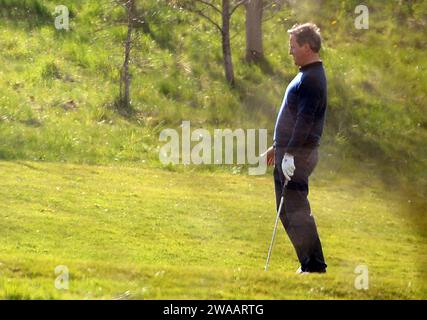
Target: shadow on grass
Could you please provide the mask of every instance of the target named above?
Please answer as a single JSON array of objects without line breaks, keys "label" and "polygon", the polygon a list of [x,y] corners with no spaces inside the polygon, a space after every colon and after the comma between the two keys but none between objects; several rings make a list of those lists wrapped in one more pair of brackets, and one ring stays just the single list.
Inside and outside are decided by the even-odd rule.
[{"label": "shadow on grass", "polygon": [[21,165],[25,167],[33,170],[42,172],[46,172],[46,170],[43,170],[32,165],[25,162],[21,160],[16,160],[12,162],[20,165]]}]

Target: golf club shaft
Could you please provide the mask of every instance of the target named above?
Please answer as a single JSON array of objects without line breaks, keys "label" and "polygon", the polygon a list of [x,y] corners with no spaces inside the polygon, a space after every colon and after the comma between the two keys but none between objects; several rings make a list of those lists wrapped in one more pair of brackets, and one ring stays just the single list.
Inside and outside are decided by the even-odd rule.
[{"label": "golf club shaft", "polygon": [[278,210],[277,212],[275,224],[273,232],[272,238],[269,249],[266,263],[265,267],[265,271],[267,271],[268,270],[269,262],[273,246],[275,237],[277,230],[278,221],[279,219],[281,210],[284,202],[284,198],[285,188],[288,182],[288,180],[286,180],[282,191],[282,195]]},{"label": "golf club shaft", "polygon": [[278,211],[277,212],[274,229],[273,232],[272,238],[269,249],[266,263],[265,267],[265,271],[267,271],[272,250],[275,237],[277,231],[277,227],[280,214],[284,199],[283,195],[282,195]]}]

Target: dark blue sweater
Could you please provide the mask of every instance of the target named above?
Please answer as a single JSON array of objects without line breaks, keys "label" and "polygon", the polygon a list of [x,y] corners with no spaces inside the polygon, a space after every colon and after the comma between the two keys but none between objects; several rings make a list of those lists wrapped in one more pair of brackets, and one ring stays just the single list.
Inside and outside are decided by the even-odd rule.
[{"label": "dark blue sweater", "polygon": [[300,68],[300,71],[287,87],[281,107],[276,122],[274,134],[274,145],[277,147],[285,148],[285,152],[293,154],[304,148],[314,148],[320,145],[320,140],[323,130],[327,101],[327,83],[325,73],[322,62],[314,62]]}]

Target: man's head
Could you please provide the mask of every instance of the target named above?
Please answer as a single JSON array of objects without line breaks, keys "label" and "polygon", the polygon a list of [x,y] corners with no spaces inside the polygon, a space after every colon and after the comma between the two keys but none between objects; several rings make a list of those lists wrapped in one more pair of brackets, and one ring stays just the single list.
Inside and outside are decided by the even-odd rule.
[{"label": "man's head", "polygon": [[307,23],[300,25],[298,24],[293,26],[288,32],[290,34],[289,47],[289,53],[293,56],[295,64],[299,66],[304,66],[304,65],[313,61],[319,60],[319,53],[321,46],[321,41],[320,30],[315,24],[311,23]]}]

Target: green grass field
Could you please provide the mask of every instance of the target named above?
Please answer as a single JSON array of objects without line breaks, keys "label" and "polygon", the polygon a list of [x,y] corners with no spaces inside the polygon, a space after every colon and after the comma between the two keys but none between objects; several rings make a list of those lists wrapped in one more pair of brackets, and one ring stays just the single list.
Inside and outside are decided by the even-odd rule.
[{"label": "green grass field", "polygon": [[[154,168],[128,165],[96,166],[22,161],[2,162],[0,166],[0,298],[7,299],[421,299],[427,298],[426,275],[426,223],[423,212],[412,210],[407,198],[388,192],[381,182],[372,178],[365,184],[366,177],[350,175],[345,179],[330,175],[320,176],[322,169],[312,177],[310,199],[329,266],[328,273],[323,275],[295,275],[298,263],[293,249],[281,225],[268,273],[263,270],[275,217],[272,175],[254,177],[224,172],[195,171],[190,168],[175,172]],[[369,290],[356,290],[354,283],[356,278],[355,267],[367,264],[369,272]],[[66,265],[69,271],[69,290],[55,289],[55,269],[59,265]]]}]

